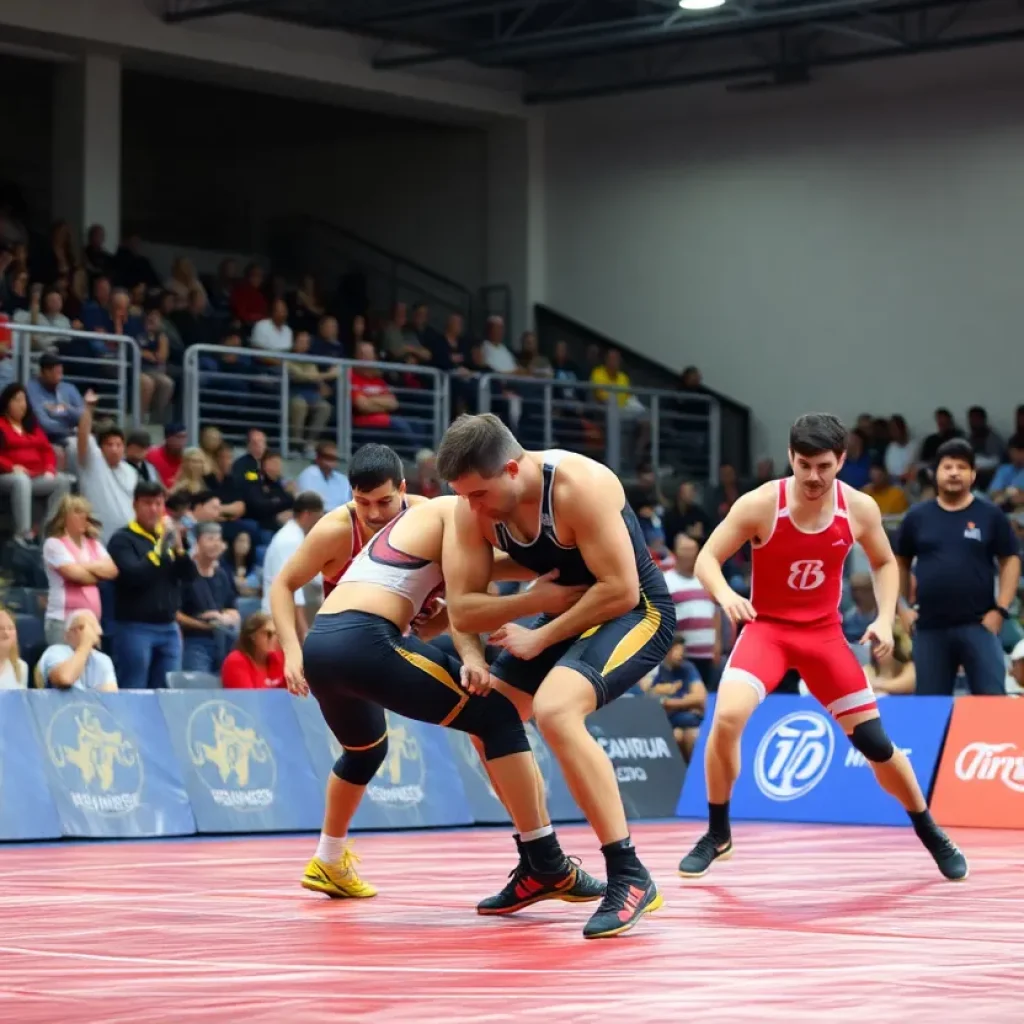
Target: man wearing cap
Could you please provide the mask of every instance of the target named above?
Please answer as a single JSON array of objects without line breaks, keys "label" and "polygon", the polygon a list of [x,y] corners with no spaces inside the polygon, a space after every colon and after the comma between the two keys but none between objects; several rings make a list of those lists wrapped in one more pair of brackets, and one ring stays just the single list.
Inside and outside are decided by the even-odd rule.
[{"label": "man wearing cap", "polygon": [[169,423],[164,427],[165,441],[163,445],[151,448],[147,457],[148,462],[154,466],[159,474],[162,482],[166,488],[171,489],[181,465],[183,452],[187,442],[187,433],[184,423]]},{"label": "man wearing cap", "polygon": [[28,382],[26,389],[33,412],[51,444],[62,446],[75,431],[84,407],[82,396],[75,385],[63,379],[63,366],[61,357],[55,350],[44,352],[38,363],[38,375]]},{"label": "man wearing cap", "polygon": [[[971,693],[992,695],[1005,693],[1005,665],[999,636],[1017,590],[1021,569],[1018,540],[1005,513],[987,500],[975,498],[972,491],[976,476],[974,451],[966,440],[955,438],[942,443],[936,451],[936,498],[913,506],[904,517],[894,547],[900,564],[903,601],[898,614],[907,631],[915,630],[913,649],[917,695],[951,695],[959,666],[964,667]],[[912,566],[917,583],[917,609],[908,606]]]}]

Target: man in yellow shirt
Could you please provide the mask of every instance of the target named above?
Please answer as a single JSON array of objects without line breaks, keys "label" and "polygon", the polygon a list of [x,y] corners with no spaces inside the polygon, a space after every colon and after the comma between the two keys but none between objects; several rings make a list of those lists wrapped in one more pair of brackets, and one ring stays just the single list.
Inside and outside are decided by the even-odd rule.
[{"label": "man in yellow shirt", "polygon": [[883,516],[890,515],[898,515],[904,513],[909,507],[908,499],[903,489],[892,482],[884,465],[880,462],[873,461],[869,469],[870,481],[862,490],[873,498],[878,505]]},{"label": "man in yellow shirt", "polygon": [[[621,387],[628,387],[630,383],[630,378],[621,368],[621,354],[617,349],[607,348],[603,363],[595,367],[590,376],[591,383],[598,385],[609,385]],[[620,408],[624,407],[631,396],[626,391],[616,392],[616,398]],[[594,394],[595,400],[602,403],[608,400],[609,392],[602,389],[595,389]]]}]

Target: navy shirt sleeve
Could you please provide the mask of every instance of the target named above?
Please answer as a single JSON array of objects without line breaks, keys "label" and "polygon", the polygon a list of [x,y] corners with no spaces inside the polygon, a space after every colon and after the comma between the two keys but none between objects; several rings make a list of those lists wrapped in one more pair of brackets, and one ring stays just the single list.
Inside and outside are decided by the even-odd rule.
[{"label": "navy shirt sleeve", "polygon": [[1020,552],[1018,541],[1008,517],[1001,509],[995,508],[994,527],[992,532],[990,548],[993,557],[1001,559],[1014,556],[1019,556]]},{"label": "navy shirt sleeve", "polygon": [[914,509],[910,508],[904,517],[899,527],[894,544],[894,552],[898,557],[913,560],[917,553],[916,540],[916,528],[917,517],[914,513]]}]

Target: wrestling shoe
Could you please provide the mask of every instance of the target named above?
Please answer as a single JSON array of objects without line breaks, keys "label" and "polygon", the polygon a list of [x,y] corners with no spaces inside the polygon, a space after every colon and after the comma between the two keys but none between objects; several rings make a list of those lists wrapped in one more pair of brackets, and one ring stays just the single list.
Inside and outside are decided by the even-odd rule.
[{"label": "wrestling shoe", "polygon": [[932,856],[943,876],[949,881],[965,881],[969,874],[969,866],[964,854],[940,828],[936,827],[917,833],[924,846]]},{"label": "wrestling shoe", "polygon": [[711,833],[705,833],[698,841],[690,852],[681,860],[678,870],[681,877],[698,878],[706,874],[715,860],[727,860],[732,856],[733,846],[731,838],[722,843],[718,842]]},{"label": "wrestling shoe", "polygon": [[592,877],[579,866],[577,858],[566,858],[565,873],[557,876],[541,875],[535,872],[522,859],[509,875],[509,881],[500,892],[481,901],[477,906],[478,915],[501,915],[514,913],[538,902],[552,899],[570,902],[587,902],[599,899],[605,894],[605,884]]},{"label": "wrestling shoe", "polygon": [[355,865],[360,859],[347,844],[339,861],[331,864],[314,857],[307,866],[301,881],[302,888],[325,894],[335,899],[352,898],[368,898],[377,895],[377,889],[360,879]]},{"label": "wrestling shoe", "polygon": [[603,901],[583,929],[584,938],[591,939],[612,937],[623,933],[634,927],[643,915],[653,912],[663,906],[663,900],[652,878],[645,873],[646,877],[636,878],[629,876],[620,876],[609,880]]}]

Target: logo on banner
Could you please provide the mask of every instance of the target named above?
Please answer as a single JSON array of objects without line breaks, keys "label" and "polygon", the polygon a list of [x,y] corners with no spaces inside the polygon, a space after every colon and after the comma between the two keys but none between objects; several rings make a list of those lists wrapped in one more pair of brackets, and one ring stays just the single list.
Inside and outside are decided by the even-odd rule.
[{"label": "logo on banner", "polygon": [[367,789],[367,797],[378,805],[400,807],[415,807],[425,799],[425,766],[420,746],[410,724],[394,720],[389,713],[387,717],[388,727],[388,752],[384,762]]},{"label": "logo on banner", "polygon": [[139,748],[104,705],[87,703],[73,703],[58,710],[48,724],[46,738],[47,751],[53,764],[58,770],[73,805],[80,810],[114,816],[132,813],[140,807],[144,773]]},{"label": "logo on banner", "polygon": [[783,802],[799,798],[819,784],[826,774],[834,754],[835,740],[830,721],[820,713],[799,711],[779,719],[763,736],[756,751],[754,766],[756,784],[763,794],[773,800]]},{"label": "logo on banner", "polygon": [[627,737],[608,737],[600,727],[588,724],[588,730],[602,748],[613,764],[618,783],[646,782],[649,776],[642,762],[664,759],[672,760],[673,755],[665,739],[659,736]]},{"label": "logo on banner", "polygon": [[[550,795],[551,787],[550,777],[552,765],[551,755],[533,723],[529,722],[524,724],[530,746],[541,773],[547,795]],[[482,761],[468,734],[458,733],[460,750],[465,762],[484,784],[492,797],[497,800],[499,799],[491,783]]]},{"label": "logo on banner", "polygon": [[825,583],[824,562],[820,560],[799,560],[791,564],[788,584],[792,589],[803,590],[813,590]]},{"label": "logo on banner", "polygon": [[955,762],[956,777],[965,782],[998,782],[1014,792],[1024,793],[1024,753],[1019,752],[1015,743],[1009,742],[996,744],[979,741],[967,744],[959,753]]},{"label": "logo on banner", "polygon": [[276,764],[270,746],[260,734],[255,720],[243,709],[227,701],[215,700],[202,703],[192,713],[187,724],[187,743],[192,763],[218,806],[237,811],[262,810],[273,804],[276,784]]}]

